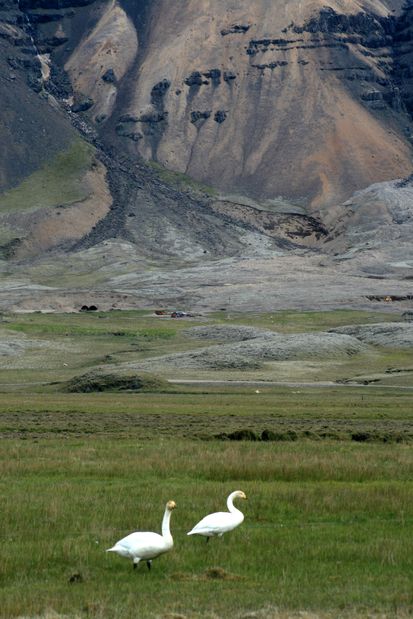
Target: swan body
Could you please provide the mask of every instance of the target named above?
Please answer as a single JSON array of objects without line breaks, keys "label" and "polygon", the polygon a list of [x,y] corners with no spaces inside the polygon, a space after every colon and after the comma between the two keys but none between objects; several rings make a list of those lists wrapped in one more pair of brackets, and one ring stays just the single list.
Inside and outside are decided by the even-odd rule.
[{"label": "swan body", "polygon": [[201,535],[206,537],[209,542],[209,538],[215,536],[222,537],[227,532],[231,531],[242,523],[244,519],[243,513],[233,505],[233,500],[236,498],[248,499],[243,491],[235,491],[228,496],[227,501],[228,512],[218,512],[210,514],[205,517],[188,532],[187,535]]},{"label": "swan body", "polygon": [[176,506],[175,501],[169,501],[166,505],[162,523],[162,535],[152,532],[135,532],[128,535],[117,542],[113,547],[108,549],[107,552],[114,552],[121,556],[132,560],[135,569],[141,560],[145,560],[149,570],[153,559],[171,550],[173,546],[173,539],[170,530],[170,519],[172,511]]}]

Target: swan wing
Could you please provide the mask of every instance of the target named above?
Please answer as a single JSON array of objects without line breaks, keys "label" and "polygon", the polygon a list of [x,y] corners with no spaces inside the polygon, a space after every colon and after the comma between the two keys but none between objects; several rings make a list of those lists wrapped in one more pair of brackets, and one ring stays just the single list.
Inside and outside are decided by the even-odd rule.
[{"label": "swan wing", "polygon": [[174,543],[170,540],[167,540],[157,533],[149,532],[135,532],[121,539],[111,548],[107,551],[115,552],[124,557],[146,559],[154,558],[170,549]]},{"label": "swan wing", "polygon": [[241,512],[235,514],[227,512],[216,512],[205,517],[187,534],[189,535],[198,534],[207,536],[220,535],[233,529],[238,526],[242,522],[244,518]]}]

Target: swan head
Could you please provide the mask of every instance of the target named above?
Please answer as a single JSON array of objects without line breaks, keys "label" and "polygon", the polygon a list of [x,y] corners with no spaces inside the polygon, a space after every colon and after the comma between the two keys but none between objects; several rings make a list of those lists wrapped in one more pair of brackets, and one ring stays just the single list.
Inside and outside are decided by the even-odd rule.
[{"label": "swan head", "polygon": [[247,499],[247,498],[246,494],[242,491],[238,490],[233,493],[233,497],[236,498],[238,498]]},{"label": "swan head", "polygon": [[169,511],[171,511],[176,508],[176,504],[175,501],[171,500],[167,502],[166,506]]}]

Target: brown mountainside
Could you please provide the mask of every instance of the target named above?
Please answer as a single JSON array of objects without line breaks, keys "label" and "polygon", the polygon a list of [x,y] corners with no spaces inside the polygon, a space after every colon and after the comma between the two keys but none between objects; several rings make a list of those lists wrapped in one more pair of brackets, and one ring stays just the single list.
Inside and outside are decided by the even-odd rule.
[{"label": "brown mountainside", "polygon": [[410,65],[411,41],[410,23],[411,11],[402,0],[242,0],[238,2],[211,0],[152,0],[2,0],[0,10],[5,15],[2,38],[13,39],[13,29],[20,30],[13,42],[22,53],[6,58],[10,66],[26,68],[33,89],[43,89],[72,104],[72,109],[95,127],[100,139],[116,144],[121,151],[140,155],[228,193],[249,195],[261,200],[270,200],[279,196],[314,209],[348,198],[352,193],[373,183],[405,176],[412,172]]},{"label": "brown mountainside", "polygon": [[[265,200],[281,196],[316,208],[350,196],[354,191],[375,182],[403,176],[411,172],[410,118],[403,103],[395,70],[400,49],[397,32],[402,1],[351,1],[242,0],[237,2],[210,0],[183,0],[179,2],[157,0],[151,3],[140,3],[145,14],[144,24],[138,22],[136,5],[131,11],[132,2],[108,2],[94,28],[83,37],[65,64],[75,89],[91,97],[95,103],[88,113],[91,119],[101,122],[102,131],[114,131],[127,143],[127,149],[227,192],[246,194]],[[114,75],[114,83],[105,81],[108,75]]]}]

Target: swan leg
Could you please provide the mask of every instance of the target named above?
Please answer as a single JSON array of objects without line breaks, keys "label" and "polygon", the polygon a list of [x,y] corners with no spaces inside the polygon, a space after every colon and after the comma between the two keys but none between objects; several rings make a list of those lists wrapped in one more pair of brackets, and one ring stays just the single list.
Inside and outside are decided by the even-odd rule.
[{"label": "swan leg", "polygon": [[140,559],[136,559],[136,557],[133,561],[133,569],[136,569],[138,566]]},{"label": "swan leg", "polygon": [[146,563],[149,571],[151,570],[152,562],[152,560],[148,560]]},{"label": "swan leg", "polygon": [[208,543],[210,538],[209,536],[206,536],[206,543]]}]

